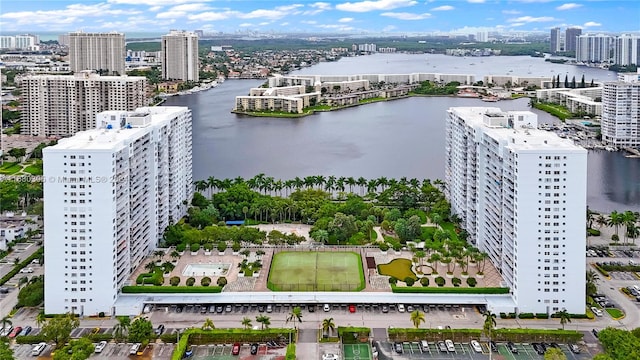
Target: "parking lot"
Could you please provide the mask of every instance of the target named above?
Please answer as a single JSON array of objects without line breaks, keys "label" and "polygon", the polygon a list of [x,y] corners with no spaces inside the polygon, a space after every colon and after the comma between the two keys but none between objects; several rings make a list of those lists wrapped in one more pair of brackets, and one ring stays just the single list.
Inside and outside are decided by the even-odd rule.
[{"label": "parking lot", "polygon": [[[487,343],[481,343],[483,353],[476,353],[468,343],[455,343],[455,352],[440,352],[435,343],[429,343],[429,349],[422,351],[417,342],[403,342],[403,353],[399,354],[393,351],[393,343],[385,342],[376,342],[376,346],[385,354],[390,355],[395,359],[428,359],[437,360],[460,359],[469,359],[484,360],[489,359],[489,349]],[[511,353],[505,344],[498,343],[498,353],[506,359],[515,360],[539,360],[545,358],[541,355],[538,355],[530,344],[514,344],[518,351],[516,354]],[[585,360],[593,358],[586,347],[581,347],[581,354],[575,354],[570,351],[567,345],[560,344],[561,348],[569,360]]]},{"label": "parking lot", "polygon": [[[109,343],[100,354],[92,354],[91,359],[118,359],[122,360],[126,359],[130,359],[129,354],[132,344],[128,343]],[[149,349],[141,356],[136,357],[139,359],[151,358],[156,359],[170,359],[175,347],[175,344],[152,344],[150,349]],[[25,345],[16,345],[13,349],[15,359],[35,359],[31,354],[31,352],[33,345],[23,344]],[[50,357],[53,346],[49,345],[41,355],[41,357]]]},{"label": "parking lot", "polygon": [[226,359],[236,359],[239,357],[248,356],[252,356],[252,359],[260,360],[261,359],[272,359],[275,357],[284,355],[286,351],[286,347],[283,346],[271,347],[264,344],[259,344],[258,352],[255,356],[250,354],[250,344],[241,344],[239,355],[232,355],[233,344],[210,344],[208,345],[204,345],[192,346],[193,354],[192,358],[195,359],[221,360]]}]

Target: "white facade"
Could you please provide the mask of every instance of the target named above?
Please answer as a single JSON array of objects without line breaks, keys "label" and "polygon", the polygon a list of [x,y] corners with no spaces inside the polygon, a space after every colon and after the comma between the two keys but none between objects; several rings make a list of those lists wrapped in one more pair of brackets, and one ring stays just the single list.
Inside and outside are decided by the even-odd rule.
[{"label": "white facade", "polygon": [[611,56],[610,52],[613,47],[614,38],[612,36],[601,34],[593,35],[595,34],[584,34],[576,37],[576,62],[593,63],[608,62],[611,60]]},{"label": "white facade", "polygon": [[602,140],[611,145],[619,147],[640,147],[640,72],[628,74],[620,74],[617,82],[604,82],[602,98],[602,115],[601,124]]},{"label": "white facade", "polygon": [[25,34],[24,35],[6,36],[0,36],[0,49],[19,50],[39,50],[39,39],[37,35]]},{"label": "white facade", "polygon": [[92,70],[99,71],[106,75],[125,75],[125,38],[123,33],[114,32],[106,33],[94,33],[74,32],[69,34],[69,58],[71,71],[76,72],[87,70]]},{"label": "white facade", "polygon": [[101,313],[113,314],[119,291],[145,256],[155,249],[166,227],[186,215],[187,205],[193,196],[192,173],[192,130],[190,109],[183,107],[149,107],[138,109],[134,112],[111,111],[98,114],[97,121],[100,128],[81,132],[72,137],[60,140],[58,144],[43,150],[44,177],[48,180],[44,183],[45,274],[45,313],[52,314],[70,312],[88,315]]},{"label": "white facade", "polygon": [[631,64],[640,65],[640,35],[624,34],[615,39],[614,46],[614,63],[620,65],[626,66]]},{"label": "white facade", "polygon": [[173,30],[168,34],[162,36],[161,45],[162,78],[166,80],[176,80],[191,81],[195,82],[199,81],[198,37],[194,32],[178,31]]},{"label": "white facade", "polygon": [[503,112],[498,108],[467,107],[449,109],[447,118],[445,178],[447,183],[447,196],[451,204],[451,211],[461,217],[463,227],[469,232],[471,241],[482,251],[487,252],[491,261],[502,275],[505,285],[510,288],[517,309],[494,309],[500,311],[551,313],[564,309],[571,313],[584,313],[585,273],[585,255],[584,212],[586,208],[586,179],[587,151],[549,132],[537,130],[537,116],[529,111]]},{"label": "white facade", "polygon": [[22,96],[21,133],[26,135],[49,136],[57,136],[61,137],[70,136],[77,132],[96,128],[95,115],[102,111],[117,110],[132,111],[139,107],[147,105],[146,86],[146,77],[110,76],[101,76],[86,71],[71,75],[27,75],[19,79]]}]

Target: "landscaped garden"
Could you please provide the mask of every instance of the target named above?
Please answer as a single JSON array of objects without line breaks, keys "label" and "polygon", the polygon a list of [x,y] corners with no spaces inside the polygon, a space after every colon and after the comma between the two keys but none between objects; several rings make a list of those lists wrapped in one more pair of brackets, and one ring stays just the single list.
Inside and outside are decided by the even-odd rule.
[{"label": "landscaped garden", "polygon": [[359,291],[365,288],[362,261],[360,255],[352,252],[280,252],[275,254],[271,263],[267,287],[274,291]]}]

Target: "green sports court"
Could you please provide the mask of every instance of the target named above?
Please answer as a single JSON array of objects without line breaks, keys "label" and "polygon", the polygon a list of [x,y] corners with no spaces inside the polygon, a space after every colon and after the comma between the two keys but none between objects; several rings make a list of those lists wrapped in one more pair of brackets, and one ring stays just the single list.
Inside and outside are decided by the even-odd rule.
[{"label": "green sports court", "polygon": [[343,350],[344,360],[372,360],[371,350],[369,344],[343,344]]},{"label": "green sports court", "polygon": [[286,251],[275,254],[271,263],[268,281],[268,289],[275,291],[361,291],[365,287],[362,261],[360,255],[354,252],[294,252]]}]

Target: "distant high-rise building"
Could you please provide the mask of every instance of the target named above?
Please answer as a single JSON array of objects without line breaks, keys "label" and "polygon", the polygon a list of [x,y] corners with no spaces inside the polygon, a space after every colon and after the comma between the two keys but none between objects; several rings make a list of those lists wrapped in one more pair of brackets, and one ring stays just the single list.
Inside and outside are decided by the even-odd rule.
[{"label": "distant high-rise building", "polygon": [[173,30],[168,34],[162,36],[161,45],[162,78],[166,80],[176,80],[191,81],[195,82],[199,81],[198,37],[194,32],[180,31]]},{"label": "distant high-rise building", "polygon": [[7,36],[0,36],[0,49],[19,50],[38,50],[39,39],[38,35],[24,34],[23,35]]},{"label": "distant high-rise building", "polygon": [[593,63],[608,62],[612,59],[611,52],[613,48],[614,38],[611,36],[603,34],[584,34],[577,37],[576,50],[576,61],[581,62],[591,62]]},{"label": "distant high-rise building", "polygon": [[45,269],[45,312],[49,314],[72,313],[81,315],[116,314],[114,307],[119,292],[146,256],[156,249],[165,229],[185,216],[193,194],[192,173],[192,115],[187,107],[143,107],[133,112],[108,111],[98,114],[97,119],[100,128],[79,133],[43,150],[43,175],[52,180],[44,183],[44,238],[47,243],[44,256],[47,265]]},{"label": "distant high-rise building", "polygon": [[569,52],[575,52],[576,50],[577,37],[581,35],[582,33],[582,29],[578,28],[567,28],[565,32],[565,44],[564,51]]},{"label": "distant high-rise building", "polygon": [[202,30],[195,30],[194,33],[200,38],[204,37],[204,31]]},{"label": "distant high-rise building", "polygon": [[28,75],[19,79],[22,98],[21,133],[26,135],[55,136],[64,137],[73,135],[79,131],[92,129],[96,127],[95,118],[96,114],[109,110],[134,110],[139,107],[147,105],[146,86],[146,77],[110,76],[101,76],[87,71],[71,75]]},{"label": "distant high-rise building", "polygon": [[561,29],[556,27],[557,28],[552,28],[550,32],[550,51],[551,53],[555,53],[563,51],[563,44],[564,40],[563,38],[563,34],[561,31]]},{"label": "distant high-rise building", "polygon": [[640,71],[636,73],[619,74],[618,81],[612,82],[605,82],[603,86],[601,126],[602,140],[611,145],[619,147],[640,147]]},{"label": "distant high-rise building", "polygon": [[622,65],[624,66],[633,64],[640,65],[640,36],[638,35],[623,34],[623,35],[616,37],[614,41],[614,63],[618,65]]},{"label": "distant high-rise building", "polygon": [[[501,275],[505,285],[509,288],[516,312],[553,313],[565,309],[570,313],[584,313],[584,304],[586,260],[584,252],[576,250],[585,248],[584,213],[586,207],[587,151],[567,139],[562,139],[555,134],[537,129],[537,115],[528,111],[515,111],[503,112],[498,108],[472,107],[455,107],[448,110],[445,141],[446,145],[445,171],[446,195],[451,204],[451,212],[459,216],[463,227],[469,234],[469,238],[491,261]],[[509,311],[507,308],[494,311]]]},{"label": "distant high-rise building", "polygon": [[68,33],[66,34],[62,34],[58,35],[58,44],[61,45],[65,46],[69,46],[70,42],[70,37]]},{"label": "distant high-rise building", "polygon": [[488,42],[489,37],[488,32],[489,31],[481,31],[476,34],[476,41],[479,42]]},{"label": "distant high-rise building", "polygon": [[95,33],[73,32],[69,34],[69,51],[70,67],[71,71],[76,72],[87,70],[93,70],[98,72],[103,75],[125,75],[125,38],[123,33],[114,32],[108,33]]}]

